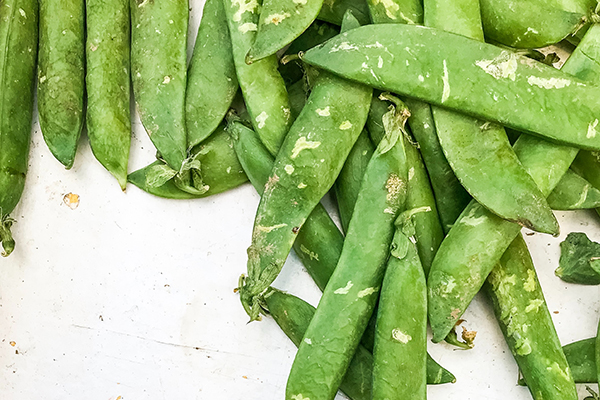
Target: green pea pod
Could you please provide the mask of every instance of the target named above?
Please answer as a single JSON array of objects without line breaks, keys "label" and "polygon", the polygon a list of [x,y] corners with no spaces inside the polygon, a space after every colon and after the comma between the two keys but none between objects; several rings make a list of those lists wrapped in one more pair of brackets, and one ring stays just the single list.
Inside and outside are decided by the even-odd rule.
[{"label": "green pea pod", "polygon": [[427,296],[425,276],[415,244],[404,234],[402,224],[397,227],[391,247],[391,255],[388,261],[382,286],[377,314],[376,332],[374,348],[373,387],[373,400],[398,399],[426,399],[427,355]]},{"label": "green pea pod", "polygon": [[596,285],[600,284],[600,263],[598,259],[600,256],[600,244],[595,242],[590,241],[585,233],[577,232],[571,232],[567,237],[560,245],[561,253],[559,261],[559,266],[555,271],[555,275],[566,282],[579,284],[592,285]]},{"label": "green pea pod", "polygon": [[415,0],[406,1],[398,0],[386,1],[384,0],[367,0],[371,19],[374,24],[393,23],[422,24],[423,18],[423,6],[420,0]]},{"label": "green pea pod", "polygon": [[213,133],[222,121],[238,90],[238,83],[233,60],[231,41],[227,24],[224,6],[222,0],[207,0],[204,7],[193,54],[188,69],[186,97],[186,114],[187,142],[188,148],[192,148],[204,140]]},{"label": "green pea pod", "polygon": [[578,400],[577,392],[572,375],[549,312],[526,244],[521,235],[518,235],[501,258],[500,262],[493,270],[487,280],[486,291],[491,298],[495,313],[508,345],[522,373],[534,400]]},{"label": "green pea pod", "polygon": [[373,311],[382,281],[394,229],[393,223],[406,198],[407,182],[407,167],[403,143],[403,128],[408,110],[400,105],[397,110],[391,110],[385,117],[386,135],[379,144],[366,170],[338,264],[324,292],[315,314],[305,334],[294,361],[286,387],[286,399],[333,399]]},{"label": "green pea pod", "polygon": [[256,215],[251,245],[248,251],[248,275],[240,289],[241,301],[252,320],[258,317],[257,296],[265,290],[278,275],[293,244],[297,233],[312,210],[334,183],[348,155],[364,126],[372,93],[370,88],[338,78],[325,72],[320,72],[306,104],[287,135],[277,157]]},{"label": "green pea pod", "polygon": [[131,139],[130,90],[130,17],[129,0],[111,0],[107,1],[87,0],[86,7],[87,29],[86,57],[87,69],[86,83],[87,93],[87,132],[91,148],[96,158],[117,180],[122,190],[126,188],[128,163]]},{"label": "green pea pod", "polygon": [[[600,336],[600,322],[598,326],[596,341],[595,342],[595,357],[596,365],[600,365],[600,339],[598,339]],[[597,370],[597,382],[600,382],[600,372],[599,374]]]},{"label": "green pea pod", "polygon": [[[442,31],[411,25],[395,24],[364,26],[342,34],[306,52],[302,58],[306,62],[344,77],[379,89],[407,95],[441,106],[542,136],[548,139],[583,148],[600,149],[600,135],[596,135],[597,117],[600,113],[600,98],[598,88],[546,65],[484,43]],[[565,103],[570,104],[570,113],[563,113]]]},{"label": "green pea pod", "polygon": [[344,15],[347,10],[350,10],[361,25],[369,24],[371,21],[369,15],[369,9],[365,0],[324,0],[322,7],[317,18],[320,20],[328,22],[337,25],[341,25]]},{"label": "green pea pod", "polygon": [[363,130],[351,151],[338,177],[334,186],[340,219],[343,231],[347,232],[348,227],[360,188],[361,183],[369,161],[372,156],[375,149],[370,139],[367,131]]},{"label": "green pea pod", "polygon": [[144,168],[131,173],[128,178],[129,182],[141,189],[155,196],[172,199],[188,199],[201,198],[227,191],[247,181],[247,177],[242,168],[232,147],[231,139],[222,125],[211,136],[192,150],[191,157],[199,166],[199,172],[207,189],[200,194],[193,194],[180,189],[174,182],[177,172],[161,161],[157,161]]},{"label": "green pea pod", "polygon": [[548,198],[548,203],[553,210],[566,210],[589,209],[600,207],[600,190],[595,188],[586,180],[569,169],[554,189]]},{"label": "green pea pod", "polygon": [[39,75],[37,96],[39,120],[44,139],[53,155],[69,170],[73,165],[78,143],[82,131],[84,120],[85,58],[85,0],[45,0],[40,2],[39,15]]},{"label": "green pea pod", "polygon": [[484,37],[482,25],[479,1],[462,2],[453,0],[424,0],[424,25],[460,35],[482,42],[484,41]]},{"label": "green pea pod", "polygon": [[251,63],[274,54],[288,45],[301,35],[313,22],[317,17],[323,4],[323,0],[263,0],[262,6],[255,40],[246,57],[246,62]]},{"label": "green pea pod", "polygon": [[471,200],[470,196],[457,179],[444,154],[439,142],[430,105],[414,99],[407,98],[405,101],[411,111],[411,116],[408,121],[412,133],[418,144],[426,169],[431,181],[431,186],[435,196],[435,202],[444,233],[448,232],[460,214]]},{"label": "green pea pod", "polygon": [[483,25],[486,37],[508,46],[519,48],[538,48],[559,42],[565,38],[575,34],[588,20],[588,15],[581,10],[575,11],[561,6],[555,2],[551,2],[544,0],[532,0],[525,2],[515,2],[508,0],[481,0],[481,9]]},{"label": "green pea pod", "polygon": [[0,244],[4,248],[0,255],[5,257],[11,254],[15,245],[10,229],[14,221],[9,215],[17,205],[23,192],[28,163],[33,104],[33,95],[38,44],[38,0],[6,0],[0,3],[0,89],[0,169]]},{"label": "green pea pod", "polygon": [[131,52],[132,80],[137,109],[143,126],[165,162],[173,170],[180,171],[187,157],[187,136],[185,122],[186,62],[187,31],[188,25],[188,0],[161,1],[131,0],[132,33]]},{"label": "green pea pod", "polygon": [[293,121],[297,118],[305,104],[307,95],[305,86],[306,86],[305,82],[302,79],[288,87],[289,100],[290,102],[291,117]]},{"label": "green pea pod", "polygon": [[260,8],[258,0],[224,0],[225,8],[233,52],[233,58],[239,83],[252,124],[254,128],[269,151],[273,154],[277,153],[291,125],[290,105],[284,82],[277,69],[278,63],[276,56],[271,56],[248,65],[245,61],[245,57],[255,40]]}]

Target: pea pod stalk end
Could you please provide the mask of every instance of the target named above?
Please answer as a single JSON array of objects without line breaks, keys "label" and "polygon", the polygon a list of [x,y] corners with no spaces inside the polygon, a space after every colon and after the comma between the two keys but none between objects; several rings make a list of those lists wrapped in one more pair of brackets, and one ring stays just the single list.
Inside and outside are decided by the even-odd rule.
[{"label": "pea pod stalk end", "polygon": [[0,211],[0,243],[3,247],[3,251],[0,254],[3,257],[8,257],[13,251],[15,247],[15,242],[12,235],[11,230],[12,224],[14,223],[14,219],[5,214],[4,217]]}]

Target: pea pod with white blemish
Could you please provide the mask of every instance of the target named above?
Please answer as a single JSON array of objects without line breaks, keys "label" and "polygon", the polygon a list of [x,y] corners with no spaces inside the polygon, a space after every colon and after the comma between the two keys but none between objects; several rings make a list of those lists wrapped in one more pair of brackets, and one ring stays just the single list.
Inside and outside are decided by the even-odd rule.
[{"label": "pea pod with white blemish", "polygon": [[294,361],[286,389],[286,399],[291,400],[299,398],[333,399],[374,309],[389,253],[389,247],[394,231],[394,221],[404,204],[407,188],[407,167],[403,143],[403,125],[408,114],[406,108],[400,107],[386,114],[386,135],[377,148],[366,170],[338,264],[324,292],[316,312],[309,325]]},{"label": "pea pod with white blemish", "polygon": [[492,271],[487,280],[486,291],[491,298],[495,314],[508,345],[522,373],[534,400],[578,400],[576,386],[549,312],[526,244],[520,233],[501,258],[500,262]]},{"label": "pea pod with white blemish", "polygon": [[421,24],[423,20],[423,6],[421,1],[415,0],[394,0],[390,1],[380,0],[367,0],[367,2],[371,19],[374,24],[395,23]]},{"label": "pea pod with white blemish", "polygon": [[207,0],[204,7],[196,41],[188,70],[185,107],[186,107],[187,145],[190,149],[204,140],[215,131],[223,119],[231,104],[238,89],[238,83],[233,60],[232,49],[223,0]]},{"label": "pea pod with white blemish", "polygon": [[592,186],[592,184],[571,170],[568,170],[548,197],[548,203],[553,210],[567,210],[590,209],[600,207],[600,191]]},{"label": "pea pod with white blemish", "polygon": [[260,136],[262,141],[271,153],[277,153],[291,125],[291,117],[289,100],[284,81],[278,71],[278,61],[275,55],[262,59],[247,66],[245,58],[255,39],[260,7],[258,0],[224,0],[224,4],[232,47],[234,63],[238,80],[253,127]]},{"label": "pea pod with white blemish", "polygon": [[324,0],[323,4],[318,16],[318,19],[324,21],[337,25],[341,25],[344,15],[347,10],[350,10],[355,18],[363,25],[371,23],[369,13],[369,9],[365,0]]},{"label": "pea pod with white blemish", "polygon": [[125,190],[127,179],[127,170],[131,140],[130,92],[130,17],[129,0],[112,0],[108,1],[88,0],[86,6],[87,37],[86,52],[87,74],[86,78],[87,100],[87,133],[92,151],[97,160],[116,178],[122,190]]},{"label": "pea pod with white blemish", "polygon": [[39,45],[37,102],[40,127],[45,141],[53,155],[69,170],[73,165],[79,140],[84,124],[85,57],[85,0],[60,1],[56,0],[40,1],[39,16]]},{"label": "pea pod with white blemish", "polygon": [[[338,75],[379,89],[407,95],[438,105],[541,136],[547,139],[587,149],[600,149],[600,137],[597,133],[598,117],[600,113],[600,95],[597,87],[543,64],[484,43],[442,31],[412,25],[396,24],[364,26],[342,34],[306,52],[302,58],[306,63],[325,69]],[[569,104],[569,113],[564,112],[564,104]]]},{"label": "pea pod with white blemish", "polygon": [[3,248],[0,254],[5,257],[11,254],[16,245],[11,232],[11,227],[14,221],[9,215],[17,205],[23,192],[28,164],[35,82],[35,74],[38,44],[38,0],[8,0],[0,2],[0,89],[0,149],[0,244]]}]

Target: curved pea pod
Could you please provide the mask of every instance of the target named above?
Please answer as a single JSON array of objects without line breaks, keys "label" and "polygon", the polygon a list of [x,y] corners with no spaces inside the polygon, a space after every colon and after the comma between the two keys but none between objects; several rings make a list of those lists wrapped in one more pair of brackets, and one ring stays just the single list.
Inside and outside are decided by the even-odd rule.
[{"label": "curved pea pod", "polygon": [[398,0],[389,1],[381,0],[367,0],[371,19],[374,24],[395,23],[422,24],[423,18],[423,6],[421,1],[417,0],[402,1]]},{"label": "curved pea pod", "polygon": [[187,68],[186,47],[188,20],[188,0],[157,1],[131,0],[132,35],[131,50],[132,82],[137,109],[143,126],[162,157],[171,169],[179,171],[187,157],[187,136],[185,122],[185,100]]},{"label": "curved pea pod", "polygon": [[402,131],[407,109],[399,107],[386,114],[386,135],[377,148],[366,170],[338,264],[324,292],[315,314],[305,334],[294,361],[286,387],[286,399],[291,400],[298,398],[333,399],[364,331],[375,306],[389,252],[389,247],[394,231],[393,223],[405,200],[407,188],[407,166],[403,148]]},{"label": "curved pea pod", "polygon": [[590,241],[585,233],[575,232],[571,232],[567,237],[560,245],[561,253],[559,261],[559,266],[555,271],[555,275],[566,282],[573,283],[591,285],[596,285],[600,284],[600,244],[595,242]]},{"label": "curved pea pod", "polygon": [[235,67],[238,80],[251,121],[254,128],[269,151],[273,154],[277,153],[291,125],[290,104],[284,81],[278,71],[278,60],[274,55],[255,62],[250,65],[246,65],[245,58],[255,39],[260,7],[257,0],[224,0],[224,4],[232,47]]},{"label": "curved pea pod", "polygon": [[39,18],[39,75],[37,95],[39,121],[45,142],[52,153],[68,170],[72,167],[84,122],[85,57],[85,0],[60,1],[56,0],[40,1]]},{"label": "curved pea pod", "polygon": [[402,226],[397,226],[391,248],[391,254],[388,261],[380,295],[377,317],[374,351],[373,386],[373,400],[384,399],[426,399],[427,356],[427,296],[425,276],[415,244],[402,232]]},{"label": "curved pea pod", "polygon": [[494,310],[502,331],[534,400],[578,400],[576,386],[549,312],[526,244],[521,235],[518,235],[501,258],[500,262],[493,270],[487,280],[486,291],[491,298]]},{"label": "curved pea pod", "polygon": [[186,111],[187,143],[188,148],[194,147],[213,133],[222,121],[230,106],[238,90],[238,83],[233,59],[231,42],[224,7],[222,0],[207,0],[204,7],[196,41],[187,74],[187,86],[185,103]]},{"label": "curved pea pod", "polygon": [[513,2],[509,0],[481,0],[481,9],[483,24],[486,37],[508,46],[519,48],[538,48],[559,42],[563,39],[575,34],[588,20],[588,15],[582,10],[571,10],[556,3],[543,0],[533,0],[525,2]]},{"label": "curved pea pod", "polygon": [[589,209],[600,207],[600,190],[595,188],[586,180],[569,169],[554,189],[548,198],[548,203],[553,210],[566,210]]},{"label": "curved pea pod", "polygon": [[122,190],[125,190],[127,179],[127,170],[131,139],[130,88],[130,19],[129,0],[112,0],[106,1],[88,0],[86,4],[87,32],[86,54],[87,72],[86,80],[87,98],[87,132],[91,148],[95,157],[117,180]]},{"label": "curved pea pod", "polygon": [[576,383],[596,383],[598,378],[595,355],[596,347],[596,337],[574,342],[562,347],[572,372],[572,374]]},{"label": "curved pea pod", "polygon": [[227,191],[240,185],[248,180],[232,147],[231,139],[221,125],[211,136],[191,150],[192,157],[199,166],[199,175],[201,176],[202,184],[206,189],[203,193],[195,195],[180,189],[175,182],[177,172],[161,161],[157,161],[144,168],[131,173],[128,178],[129,182],[149,193],[160,197],[172,199],[186,199],[201,198]]},{"label": "curved pea pod", "polygon": [[14,221],[9,215],[17,205],[23,192],[28,164],[29,148],[31,130],[38,38],[38,0],[7,0],[0,3],[0,149],[0,244],[3,248],[0,254],[5,257],[11,254],[15,245],[10,229]]},{"label": "curved pea pod", "polygon": [[[306,52],[302,58],[307,63],[327,70],[341,76],[376,88],[414,97],[430,103],[452,109],[555,141],[583,148],[600,149],[600,135],[596,135],[597,117],[600,113],[600,98],[598,88],[546,65],[484,43],[442,31],[411,25],[395,24],[364,26],[342,34]],[[570,113],[562,112],[568,102]]]},{"label": "curved pea pod", "polygon": [[350,10],[361,25],[369,24],[371,22],[369,14],[369,9],[365,0],[324,0],[322,7],[317,18],[320,20],[328,22],[337,25],[341,25],[344,15],[347,10]]}]

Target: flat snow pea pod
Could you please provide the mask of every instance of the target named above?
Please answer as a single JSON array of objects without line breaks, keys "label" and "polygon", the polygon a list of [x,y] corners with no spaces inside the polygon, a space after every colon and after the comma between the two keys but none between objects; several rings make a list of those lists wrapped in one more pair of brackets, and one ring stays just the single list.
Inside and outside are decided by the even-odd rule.
[{"label": "flat snow pea pod", "polygon": [[186,54],[188,19],[188,0],[157,1],[131,0],[132,33],[131,52],[132,80],[135,99],[141,121],[152,141],[169,167],[179,172],[187,157],[187,136],[185,122],[185,101],[187,66]]},{"label": "flat snow pea pod", "polygon": [[276,56],[271,56],[248,65],[244,62],[246,55],[255,39],[260,7],[258,0],[224,0],[225,8],[233,52],[233,58],[239,83],[252,124],[254,128],[269,151],[273,154],[277,153],[291,125],[290,104],[284,81],[278,71],[278,62]]},{"label": "flat snow pea pod", "polygon": [[256,306],[256,297],[270,285],[279,273],[295,240],[297,233],[312,210],[334,183],[348,155],[364,126],[373,90],[368,87],[341,79],[325,72],[321,72],[304,107],[287,135],[276,160],[257,211],[251,245],[248,251],[248,276],[240,290],[241,301],[252,320],[256,318],[259,310]]},{"label": "flat snow pea pod", "polygon": [[11,254],[16,244],[10,230],[14,220],[8,215],[13,211],[20,199],[23,191],[28,164],[29,148],[31,129],[38,40],[38,0],[6,0],[0,3],[0,244],[3,248],[0,254],[5,257]]},{"label": "flat snow pea pod", "polygon": [[411,112],[411,116],[408,121],[409,126],[413,135],[419,146],[420,151],[431,182],[431,186],[435,196],[435,200],[442,228],[446,234],[472,198],[457,179],[444,154],[439,142],[430,105],[414,99],[407,98],[405,101]]},{"label": "flat snow pea pod", "polygon": [[[395,24],[364,26],[342,34],[306,52],[303,57],[304,62],[323,68],[343,77],[381,89],[418,98],[427,102],[463,112],[485,120],[494,121],[525,132],[534,133],[549,139],[583,148],[600,149],[600,135],[596,135],[596,120],[600,112],[600,97],[598,88],[546,65],[484,43],[442,31],[411,25]],[[564,112],[564,104],[569,104],[569,113]]]},{"label": "flat snow pea pod", "polygon": [[289,376],[286,389],[286,399],[333,399],[374,309],[386,264],[394,229],[393,223],[405,200],[407,188],[407,168],[403,145],[403,127],[406,109],[400,107],[386,114],[386,136],[379,144],[366,170],[338,264],[324,292],[318,307],[300,345]]},{"label": "flat snow pea pod", "polygon": [[199,172],[207,190],[200,194],[194,194],[181,190],[175,183],[174,178],[177,173],[161,161],[157,161],[144,168],[131,173],[128,178],[129,182],[149,193],[160,197],[172,199],[186,199],[201,198],[227,191],[240,185],[248,180],[233,149],[230,137],[224,130],[222,124],[209,138],[192,149],[191,155],[200,164]]},{"label": "flat snow pea pod", "polygon": [[231,43],[224,6],[222,0],[207,0],[204,7],[193,54],[188,69],[186,97],[185,104],[186,108],[187,148],[192,148],[212,134],[222,121],[232,102],[238,90],[238,83],[233,58]]},{"label": "flat snow pea pod", "polygon": [[53,155],[68,169],[72,167],[84,122],[85,57],[85,0],[60,1],[56,0],[40,1],[39,18],[39,75],[37,95],[39,120],[44,139]]},{"label": "flat snow pea pod", "polygon": [[548,198],[548,203],[553,210],[565,210],[588,209],[600,207],[600,190],[595,188],[586,180],[569,169],[554,189]]},{"label": "flat snow pea pod", "polygon": [[129,0],[110,0],[106,1],[86,0],[87,35],[86,52],[87,74],[86,78],[87,106],[87,132],[91,148],[96,158],[117,180],[123,191],[127,183],[127,169],[131,142],[130,83],[130,17]]},{"label": "flat snow pea pod", "polygon": [[427,294],[425,276],[415,244],[403,233],[402,226],[397,226],[391,247],[391,251],[382,285],[377,313],[376,333],[374,349],[373,386],[373,400],[398,399],[426,399],[427,353]]},{"label": "flat snow pea pod", "polygon": [[344,15],[347,10],[350,10],[361,25],[369,24],[371,22],[369,14],[369,9],[365,0],[324,0],[322,7],[317,18],[320,20],[328,22],[337,25],[341,25]]},{"label": "flat snow pea pod", "polygon": [[549,312],[526,244],[521,235],[518,235],[501,258],[500,262],[490,274],[487,280],[486,291],[491,298],[495,314],[510,349],[528,386],[534,400],[578,400],[577,392],[572,375]]},{"label": "flat snow pea pod", "polygon": [[423,6],[421,0],[414,0],[404,1],[396,0],[392,1],[372,0],[367,0],[367,2],[372,22],[376,24],[389,23],[398,23],[421,24],[423,20]]},{"label": "flat snow pea pod", "polygon": [[343,231],[347,232],[348,227],[360,188],[365,171],[375,149],[367,131],[363,130],[351,151],[338,177],[334,186],[340,219]]},{"label": "flat snow pea pod", "polygon": [[483,42],[484,38],[479,1],[462,1],[458,2],[454,0],[424,0],[424,25],[467,37]]}]

